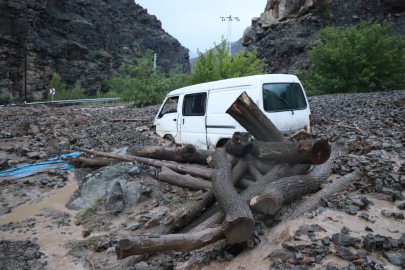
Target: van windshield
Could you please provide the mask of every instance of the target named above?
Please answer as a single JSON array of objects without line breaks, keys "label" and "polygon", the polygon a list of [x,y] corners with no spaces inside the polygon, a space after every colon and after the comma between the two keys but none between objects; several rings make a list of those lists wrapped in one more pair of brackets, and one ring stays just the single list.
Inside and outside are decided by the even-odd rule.
[{"label": "van windshield", "polygon": [[307,104],[300,84],[296,83],[273,83],[269,84],[263,84],[263,102],[264,110],[268,112],[273,112],[280,111],[299,110],[307,108]]}]

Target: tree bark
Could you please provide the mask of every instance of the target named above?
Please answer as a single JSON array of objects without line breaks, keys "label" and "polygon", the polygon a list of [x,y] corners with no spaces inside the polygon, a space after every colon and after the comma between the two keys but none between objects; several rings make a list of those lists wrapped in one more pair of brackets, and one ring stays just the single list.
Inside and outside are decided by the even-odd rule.
[{"label": "tree bark", "polygon": [[280,143],[278,142],[263,142],[256,140],[254,140],[252,149],[251,154],[258,158],[267,160],[272,161],[283,162],[291,164],[314,164],[318,165],[324,163],[329,158],[331,151],[331,147],[327,141],[303,141],[295,143],[291,142]]},{"label": "tree bark", "polygon": [[244,132],[243,133],[239,132],[235,132],[232,138],[228,140],[226,144],[225,145],[226,152],[237,156],[243,156],[249,154],[253,146],[253,140],[252,136],[248,133]]},{"label": "tree bark", "polygon": [[75,168],[96,168],[106,166],[117,163],[122,162],[121,160],[118,160],[114,158],[89,158],[81,156],[78,156],[74,162],[73,164]]},{"label": "tree bark", "polygon": [[158,180],[179,186],[180,187],[189,188],[195,190],[208,189],[212,189],[212,183],[208,181],[196,178],[189,175],[185,175],[177,173],[166,167],[162,167],[162,171],[158,173]]},{"label": "tree bark", "polygon": [[234,187],[231,178],[231,164],[227,163],[225,148],[217,148],[213,156],[216,161],[215,168],[212,179],[212,183],[216,199],[217,199],[218,203],[225,214],[224,229],[223,231],[228,242],[232,244],[242,242],[248,240],[255,228],[252,214],[246,202],[239,196]]},{"label": "tree bark", "polygon": [[356,171],[341,177],[334,179],[333,182],[323,187],[323,189],[318,192],[313,196],[309,198],[294,209],[292,213],[288,217],[286,220],[291,220],[299,218],[303,214],[315,210],[318,205],[323,198],[327,198],[336,193],[343,192],[351,182],[361,179],[365,174],[359,170]]},{"label": "tree bark", "polygon": [[[184,226],[193,220],[209,207],[215,203],[215,195],[212,189],[205,193],[205,194],[201,200],[194,202],[189,202],[185,205],[179,210],[174,211],[167,215],[163,222],[159,227],[154,230],[153,235],[159,235],[168,234],[173,232]],[[236,184],[241,177],[247,169],[247,163],[242,160],[239,160],[232,170],[232,182]]]},{"label": "tree bark", "polygon": [[243,159],[249,163],[253,164],[253,165],[260,173],[264,175],[268,173],[277,163],[278,162],[271,161],[261,160],[255,157],[250,154],[249,154]]},{"label": "tree bark", "polygon": [[250,174],[253,178],[255,182],[261,181],[259,180],[264,176],[252,165],[254,164],[248,164],[248,169]]},{"label": "tree bark", "polygon": [[248,95],[244,91],[231,106],[226,112],[230,115],[249,132],[252,134],[255,139],[265,142],[273,141],[278,142],[286,142],[287,138],[277,129],[271,121],[260,109]]},{"label": "tree bark", "polygon": [[212,228],[199,232],[191,234],[178,234],[164,235],[154,238],[150,238],[146,236],[141,236],[120,240],[115,249],[116,254],[118,259],[123,259],[129,256],[157,252],[173,250],[183,252],[192,251],[194,250],[215,242],[224,238],[221,227],[215,227],[217,228]]},{"label": "tree bark", "polygon": [[108,157],[116,159],[123,161],[135,161],[157,167],[162,167],[164,166],[174,171],[181,173],[189,174],[193,176],[200,177],[206,179],[211,179],[212,175],[213,169],[209,168],[201,167],[185,164],[183,164],[158,160],[147,158],[128,155],[120,155],[109,153],[101,152],[80,148],[76,150],[92,154],[96,156]]},{"label": "tree bark", "polygon": [[150,158],[154,159],[174,161],[182,163],[189,163],[208,164],[207,159],[213,152],[209,150],[196,149],[193,145],[188,145],[183,147],[178,148],[174,148],[151,146],[134,146],[130,147],[127,151],[129,155]]}]

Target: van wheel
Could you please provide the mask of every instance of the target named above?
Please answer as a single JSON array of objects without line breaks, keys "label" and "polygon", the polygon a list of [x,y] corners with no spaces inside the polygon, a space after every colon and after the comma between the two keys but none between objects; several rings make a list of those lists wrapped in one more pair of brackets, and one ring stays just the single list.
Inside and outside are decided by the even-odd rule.
[{"label": "van wheel", "polygon": [[219,140],[216,146],[216,148],[217,148],[221,147],[225,145],[229,139],[227,138],[228,139],[223,139]]},{"label": "van wheel", "polygon": [[175,141],[173,137],[174,136],[169,135],[165,135],[164,138],[165,139],[170,141],[171,142],[170,145],[171,147],[175,145]]}]

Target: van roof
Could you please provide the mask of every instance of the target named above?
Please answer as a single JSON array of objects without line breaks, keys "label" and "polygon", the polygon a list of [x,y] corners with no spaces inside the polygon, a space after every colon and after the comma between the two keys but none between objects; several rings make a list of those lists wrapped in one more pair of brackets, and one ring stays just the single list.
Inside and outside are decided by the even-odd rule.
[{"label": "van roof", "polygon": [[203,91],[216,89],[227,88],[242,86],[249,86],[255,84],[269,83],[282,82],[299,82],[298,78],[294,75],[284,74],[267,74],[263,75],[258,75],[227,79],[218,81],[204,83],[185,87],[171,91],[167,96],[179,95],[182,94],[194,93],[199,91]]}]

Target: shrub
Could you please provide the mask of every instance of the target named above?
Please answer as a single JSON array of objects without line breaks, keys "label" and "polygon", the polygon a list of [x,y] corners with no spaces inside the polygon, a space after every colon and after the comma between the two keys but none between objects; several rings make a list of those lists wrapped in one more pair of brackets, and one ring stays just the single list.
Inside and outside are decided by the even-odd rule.
[{"label": "shrub", "polygon": [[83,99],[88,97],[85,93],[85,89],[83,89],[79,80],[75,82],[75,87],[71,89],[67,88],[65,83],[61,80],[61,78],[57,73],[53,73],[52,79],[49,86],[46,87],[46,93],[47,99],[48,101],[52,100],[52,95],[49,94],[49,89],[51,88],[55,89],[54,101],[55,100],[64,100]]},{"label": "shrub", "polygon": [[309,73],[298,75],[302,78],[305,88],[310,92],[316,94],[377,91],[403,88],[405,85],[405,40],[403,36],[390,35],[393,25],[392,23],[376,24],[369,25],[363,22],[359,25],[345,28],[338,28],[326,27],[320,31],[321,42],[308,53],[313,64]]},{"label": "shrub", "polygon": [[11,97],[8,95],[0,95],[0,105],[5,105],[10,104],[11,100]]},{"label": "shrub", "polygon": [[215,47],[203,53],[198,50],[198,58],[197,63],[193,68],[193,73],[191,77],[191,83],[195,84],[231,78],[261,74],[263,75],[264,59],[257,59],[257,49],[246,53],[242,51],[235,55],[233,59],[226,47],[226,40],[222,40],[220,44],[214,44]]}]

